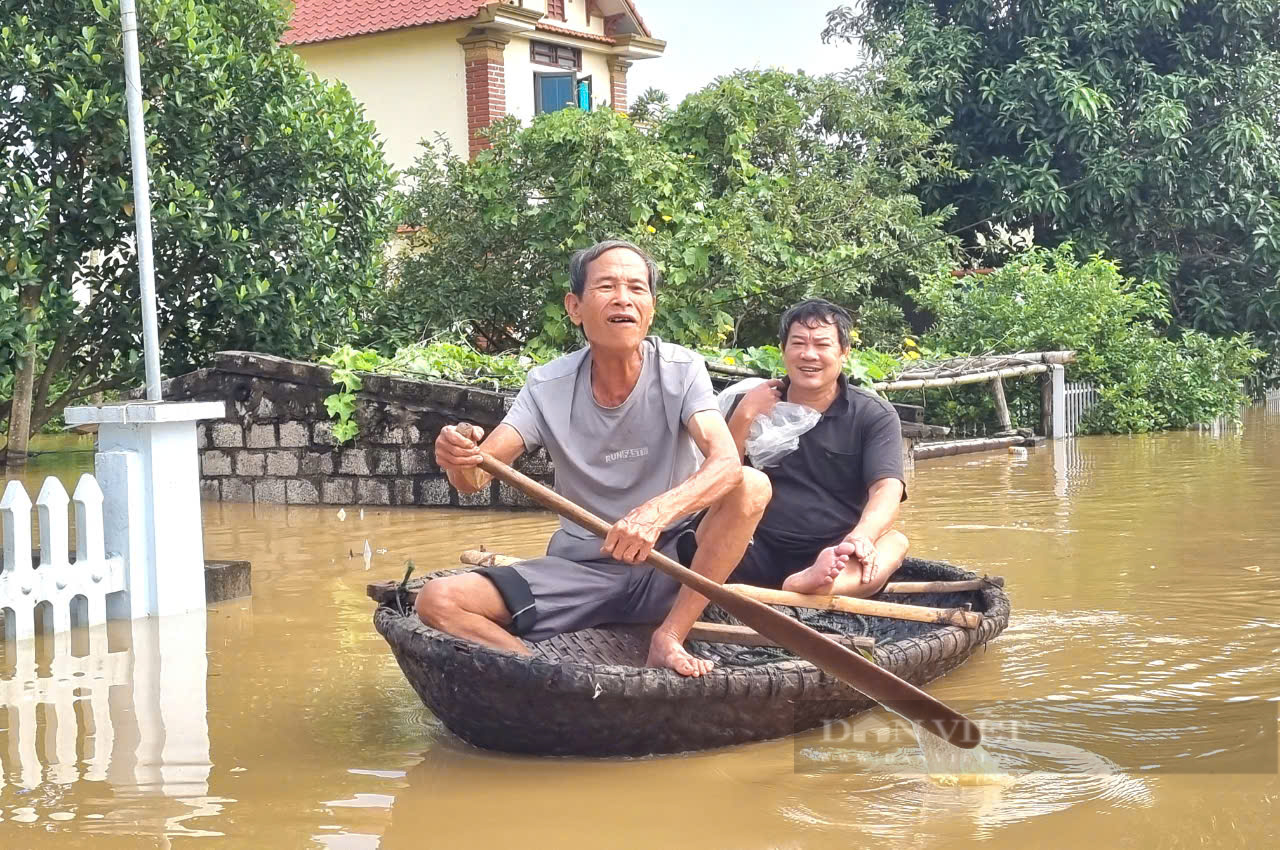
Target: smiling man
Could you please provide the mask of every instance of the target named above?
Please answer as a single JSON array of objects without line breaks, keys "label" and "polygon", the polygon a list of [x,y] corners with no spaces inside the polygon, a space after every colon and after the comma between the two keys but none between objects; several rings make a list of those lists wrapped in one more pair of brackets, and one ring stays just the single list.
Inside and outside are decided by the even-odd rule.
[{"label": "smiling man", "polygon": [[[771,493],[766,475],[742,466],[730,432],[717,407],[704,362],[697,354],[647,335],[654,316],[658,277],[656,264],[635,245],[613,239],[579,252],[572,257],[565,311],[586,336],[587,347],[533,370],[505,419],[486,437],[472,425],[443,427],[435,444],[436,460],[459,492],[474,492],[488,485],[490,476],[478,468],[482,451],[505,463],[542,446],[554,462],[556,491],[614,524],[604,542],[565,518],[548,544],[547,556],[509,567],[483,569],[426,583],[415,604],[421,620],[437,629],[499,649],[528,654],[526,642],[606,623],[658,623],[650,643],[648,665],[669,668],[685,676],[699,676],[711,669],[711,662],[691,656],[681,644],[707,601],[643,562],[654,548],[674,558],[681,535],[692,538],[678,549],[691,552],[686,565],[708,578],[721,582],[741,559]],[[706,457],[698,467],[694,447]]]},{"label": "smiling man", "polygon": [[877,593],[901,564],[909,546],[906,536],[892,528],[900,502],[906,498],[900,420],[893,406],[876,395],[849,385],[841,369],[850,349],[850,317],[845,310],[823,299],[810,299],[791,308],[782,317],[779,336],[788,377],[764,383],[740,397],[729,415],[729,426],[741,458],[752,421],[782,400],[804,405],[823,414],[820,422],[800,437],[797,449],[766,470],[774,494],[743,561],[731,576],[732,581],[813,594],[834,594],[865,597]]}]

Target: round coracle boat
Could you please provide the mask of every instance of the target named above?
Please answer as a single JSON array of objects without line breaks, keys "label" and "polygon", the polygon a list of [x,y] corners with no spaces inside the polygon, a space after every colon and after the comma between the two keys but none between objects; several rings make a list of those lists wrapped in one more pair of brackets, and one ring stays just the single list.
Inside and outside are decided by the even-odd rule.
[{"label": "round coracle boat", "polygon": [[[710,673],[695,679],[643,665],[652,627],[605,626],[568,633],[531,645],[532,657],[496,650],[440,632],[422,623],[413,610],[413,600],[423,583],[461,570],[446,570],[400,585],[390,582],[369,586],[369,595],[379,603],[373,623],[387,641],[404,674],[425,705],[457,736],[475,746],[509,752],[544,755],[633,756],[697,750],[785,736],[869,709],[874,703],[846,684],[751,633],[720,608],[711,605],[688,642],[689,650],[718,662]],[[1009,600],[1000,584],[943,562],[907,558],[893,582],[967,582],[970,589],[880,594],[876,600],[964,612],[970,626],[776,606],[874,659],[877,664],[919,687],[947,673],[1004,630],[1010,615]]]}]

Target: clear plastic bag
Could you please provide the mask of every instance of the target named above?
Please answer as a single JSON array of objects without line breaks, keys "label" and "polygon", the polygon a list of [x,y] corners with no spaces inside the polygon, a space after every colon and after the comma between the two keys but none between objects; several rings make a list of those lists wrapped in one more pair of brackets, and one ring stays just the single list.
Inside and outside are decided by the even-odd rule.
[{"label": "clear plastic bag", "polygon": [[[750,425],[745,443],[746,454],[758,469],[777,465],[784,457],[797,449],[800,436],[813,428],[821,419],[822,414],[802,405],[779,401],[770,413],[757,416]],[[765,382],[763,378],[746,378],[731,385],[721,392],[717,398],[720,410],[727,418],[734,399]]]}]

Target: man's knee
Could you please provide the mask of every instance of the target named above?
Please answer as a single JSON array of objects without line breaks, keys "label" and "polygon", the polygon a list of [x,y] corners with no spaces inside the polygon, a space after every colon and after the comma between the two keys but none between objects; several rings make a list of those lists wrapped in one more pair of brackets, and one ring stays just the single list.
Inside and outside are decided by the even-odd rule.
[{"label": "man's knee", "polygon": [[884,533],[877,543],[877,549],[888,543],[899,549],[904,555],[909,550],[910,542],[906,535],[900,531],[895,529],[891,529]]},{"label": "man's knee", "polygon": [[750,467],[744,467],[742,471],[743,477],[739,488],[743,505],[747,513],[754,515],[763,514],[771,498],[772,492],[771,482],[765,473]]},{"label": "man's knee", "polygon": [[449,578],[442,578],[426,582],[420,591],[415,602],[415,609],[422,623],[446,632],[448,623],[464,609],[461,589],[457,586],[457,582]]},{"label": "man's knee", "polygon": [[896,529],[892,529],[883,533],[876,543],[877,550],[889,554],[894,564],[900,564],[905,557],[909,549],[910,543],[906,535]]}]

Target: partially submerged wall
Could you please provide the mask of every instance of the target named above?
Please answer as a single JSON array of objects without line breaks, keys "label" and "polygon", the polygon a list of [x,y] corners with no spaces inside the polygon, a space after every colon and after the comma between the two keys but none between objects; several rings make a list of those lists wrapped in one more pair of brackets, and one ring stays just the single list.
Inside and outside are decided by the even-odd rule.
[{"label": "partially submerged wall", "polygon": [[[499,481],[480,493],[462,495],[451,487],[433,459],[433,443],[442,426],[468,420],[489,430],[501,421],[513,398],[510,394],[445,383],[366,374],[357,405],[358,438],[341,447],[337,444],[323,399],[334,391],[328,367],[266,355],[243,352],[222,352],[214,356],[212,366],[166,381],[165,400],[227,400],[228,419],[198,426],[202,495],[204,499],[284,504],[421,505],[477,507],[532,507],[531,501]],[[524,457],[516,468],[545,483],[551,483],[551,467],[543,451]]]}]

